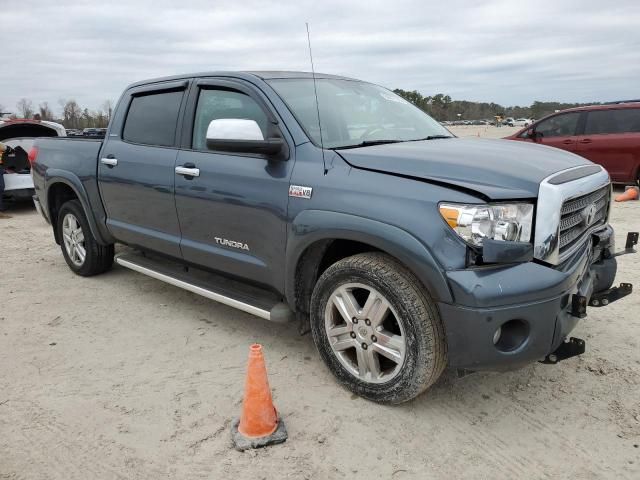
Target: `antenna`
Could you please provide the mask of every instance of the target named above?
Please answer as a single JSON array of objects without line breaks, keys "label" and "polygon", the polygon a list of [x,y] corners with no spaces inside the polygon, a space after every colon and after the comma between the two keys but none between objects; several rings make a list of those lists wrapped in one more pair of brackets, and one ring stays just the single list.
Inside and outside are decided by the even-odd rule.
[{"label": "antenna", "polygon": [[307,21],[305,24],[306,26],[308,42],[308,46],[310,59],[314,89],[316,107],[317,111],[318,124],[320,133],[320,139],[322,155],[323,162],[324,174],[327,173],[324,148],[323,143],[323,137],[318,98],[316,80],[315,71],[313,61],[309,29],[309,24]]}]

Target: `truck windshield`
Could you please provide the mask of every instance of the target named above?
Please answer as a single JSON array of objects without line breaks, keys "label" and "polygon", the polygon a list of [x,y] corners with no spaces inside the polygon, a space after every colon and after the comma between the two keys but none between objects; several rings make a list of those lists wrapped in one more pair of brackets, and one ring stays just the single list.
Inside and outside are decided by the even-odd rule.
[{"label": "truck windshield", "polygon": [[[345,148],[388,143],[452,137],[452,134],[427,114],[391,91],[376,85],[358,81],[320,78],[316,79],[321,130],[319,126],[313,82],[312,78],[276,79],[267,81],[284,101],[314,144],[328,148]],[[322,129],[322,143],[319,137]]]}]

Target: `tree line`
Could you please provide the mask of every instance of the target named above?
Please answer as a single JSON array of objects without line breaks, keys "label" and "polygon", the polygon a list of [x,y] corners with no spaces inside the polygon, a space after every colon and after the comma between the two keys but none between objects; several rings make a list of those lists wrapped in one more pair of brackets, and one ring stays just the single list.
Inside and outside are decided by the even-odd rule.
[{"label": "tree line", "polygon": [[42,102],[36,108],[30,99],[22,98],[17,102],[15,112],[8,112],[6,108],[0,105],[0,114],[8,114],[10,118],[36,119],[56,122],[61,124],[68,129],[101,128],[107,127],[113,112],[113,104],[111,100],[107,100],[96,110],[91,110],[81,107],[75,99],[59,99],[60,113],[56,114],[48,102]]},{"label": "tree line", "polygon": [[[588,104],[534,101],[531,106],[514,106],[506,107],[496,103],[476,102],[461,100],[453,100],[449,95],[441,94],[430,96],[424,96],[416,90],[410,91],[395,88],[394,92],[415,105],[439,121],[491,119],[498,115],[506,117],[539,119],[555,111],[579,106],[597,104],[596,102]],[[53,121],[60,123],[67,129],[100,128],[107,127],[113,111],[113,104],[111,100],[106,100],[96,111],[81,107],[75,99],[62,99],[58,101],[62,114],[55,114],[48,102],[42,102],[36,108],[31,100],[22,97],[16,105],[16,111],[10,114],[10,118],[36,118]],[[0,114],[9,112],[0,104]]]},{"label": "tree line", "polygon": [[484,119],[493,120],[495,116],[539,119],[558,110],[581,106],[599,104],[595,102],[585,104],[575,103],[549,102],[534,101],[530,106],[514,106],[506,107],[496,103],[476,102],[461,100],[453,100],[449,95],[439,94],[432,96],[424,96],[416,90],[410,91],[395,88],[394,92],[424,111],[437,120],[442,121],[465,120],[477,120]]}]

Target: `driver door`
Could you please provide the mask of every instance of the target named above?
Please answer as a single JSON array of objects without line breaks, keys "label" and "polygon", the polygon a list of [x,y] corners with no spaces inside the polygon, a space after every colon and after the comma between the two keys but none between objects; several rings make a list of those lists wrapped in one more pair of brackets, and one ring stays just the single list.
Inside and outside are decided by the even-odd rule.
[{"label": "driver door", "polygon": [[[184,260],[220,272],[247,279],[280,290],[283,286],[282,270],[285,254],[289,181],[294,163],[293,158],[278,159],[262,154],[246,154],[212,150],[207,147],[207,130],[212,120],[229,119],[255,120],[266,139],[268,128],[279,128],[272,123],[278,118],[257,89],[239,80],[201,79],[191,91],[185,119],[194,119],[187,125],[176,163],[175,190],[175,202],[182,234],[181,247]],[[191,176],[178,173],[178,168],[197,169],[199,175]],[[290,152],[294,152],[292,141],[282,132]]]}]

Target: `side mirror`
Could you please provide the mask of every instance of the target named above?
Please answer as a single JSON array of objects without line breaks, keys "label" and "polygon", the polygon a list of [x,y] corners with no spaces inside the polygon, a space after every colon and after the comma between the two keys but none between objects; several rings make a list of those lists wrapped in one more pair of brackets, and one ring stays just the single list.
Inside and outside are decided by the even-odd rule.
[{"label": "side mirror", "polygon": [[212,150],[219,150],[228,152],[245,153],[253,153],[269,155],[275,155],[282,151],[285,144],[283,139],[277,137],[265,139],[259,126],[256,121],[245,119],[217,119],[211,121],[207,129],[206,140],[207,147]]}]

